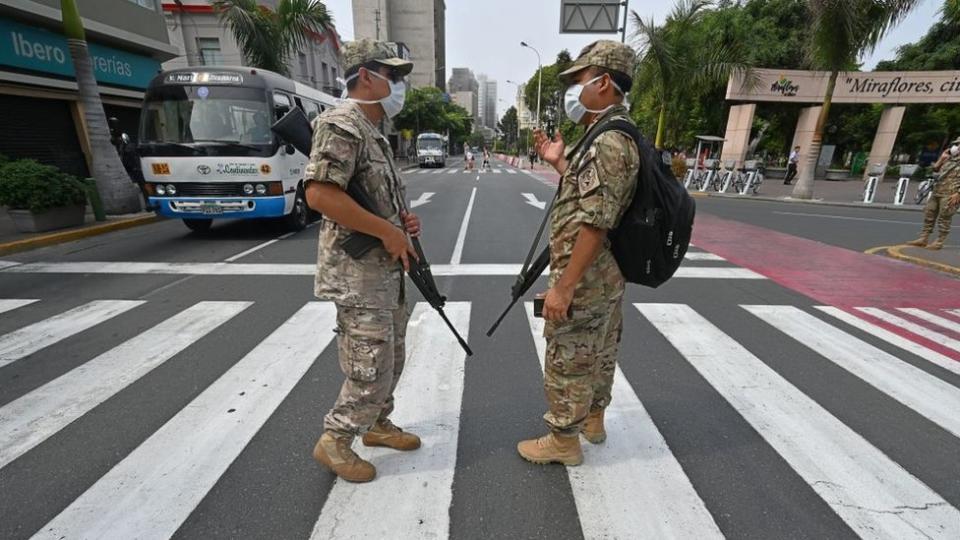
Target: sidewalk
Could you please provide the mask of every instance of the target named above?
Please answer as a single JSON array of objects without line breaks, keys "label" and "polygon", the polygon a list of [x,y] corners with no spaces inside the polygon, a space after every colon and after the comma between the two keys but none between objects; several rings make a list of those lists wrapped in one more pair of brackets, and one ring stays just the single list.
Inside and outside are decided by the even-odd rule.
[{"label": "sidewalk", "polygon": [[710,191],[704,192],[701,196],[732,198],[767,201],[786,202],[801,204],[817,204],[831,206],[843,206],[865,208],[874,208],[916,211],[922,210],[922,205],[912,204],[918,183],[912,181],[908,187],[908,196],[904,205],[894,205],[893,203],[897,181],[887,181],[879,184],[872,204],[862,203],[865,183],[859,180],[831,181],[817,180],[814,185],[814,198],[810,200],[792,199],[791,194],[796,184],[784,185],[782,180],[766,179],[761,187],[758,195],[740,195],[732,193],[722,194]]},{"label": "sidewalk", "polygon": [[153,212],[143,212],[129,215],[111,216],[104,222],[97,222],[89,211],[85,217],[85,223],[80,226],[37,233],[23,233],[18,231],[4,208],[0,208],[0,255],[33,249],[39,247],[67,242],[115,231],[156,222],[160,219]]}]

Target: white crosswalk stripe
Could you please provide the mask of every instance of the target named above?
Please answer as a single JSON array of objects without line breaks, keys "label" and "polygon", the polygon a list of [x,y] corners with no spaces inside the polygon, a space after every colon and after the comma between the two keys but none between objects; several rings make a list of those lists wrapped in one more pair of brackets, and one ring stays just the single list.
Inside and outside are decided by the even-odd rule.
[{"label": "white crosswalk stripe", "polygon": [[101,300],[91,302],[0,337],[0,366],[10,363],[99,324],[145,303],[141,301],[113,300]]},{"label": "white crosswalk stripe", "polygon": [[0,464],[1,468],[81,416],[236,315],[249,306],[250,302],[201,302],[16,400],[0,408]]},{"label": "white crosswalk stripe", "polygon": [[433,170],[432,174],[441,174],[445,171],[442,169],[438,169],[434,171]]},{"label": "white crosswalk stripe", "polygon": [[516,170],[508,168],[509,169],[505,169],[508,174],[517,174],[516,171]]},{"label": "white crosswalk stripe", "polygon": [[891,344],[909,352],[942,368],[960,375],[960,362],[954,360],[939,353],[871,323],[838,308],[830,306],[816,306],[817,309],[863,331]]},{"label": "white crosswalk stripe", "polygon": [[17,309],[24,306],[34,303],[38,301],[37,299],[0,299],[0,314]]},{"label": "white crosswalk stripe", "polygon": [[[390,416],[394,422],[420,435],[424,448],[401,459],[390,459],[395,452],[385,449],[365,449],[364,454],[378,469],[377,489],[336,480],[310,537],[315,540],[337,538],[447,538],[450,532],[449,509],[451,503],[464,382],[465,354],[438,316],[427,304],[420,303],[413,313],[407,334],[408,360],[396,394],[397,410]],[[445,310],[456,328],[465,336],[469,333],[470,303],[448,303]],[[354,510],[358,508],[376,509],[376,516]]]},{"label": "white crosswalk stripe", "polygon": [[333,304],[312,302],[302,308],[181,411],[38,532],[34,538],[115,538],[166,539],[172,535],[239,454],[331,340],[336,322]]},{"label": "white crosswalk stripe", "polygon": [[956,333],[960,334],[960,322],[956,322],[946,318],[930,312],[915,308],[899,308],[899,310],[903,312],[941,327]]},{"label": "white crosswalk stripe", "polygon": [[960,389],[953,386],[851,335],[844,332],[793,306],[742,306],[748,311],[858,377],[929,419],[955,435],[960,436]]},{"label": "white crosswalk stripe", "polygon": [[[584,463],[580,466],[567,468],[585,538],[723,538],[722,534],[619,367],[617,367],[612,392],[612,401],[605,414],[605,428],[610,436],[601,448],[587,444],[584,448]],[[543,337],[544,321],[533,316],[533,303],[526,303],[525,308],[542,370],[544,365],[546,343]],[[639,486],[657,486],[656,489],[638,489]]]},{"label": "white crosswalk stripe", "polygon": [[[93,483],[82,485],[75,500],[48,513],[54,518],[35,534],[35,538],[169,538],[189,519],[204,497],[222,495],[210,492],[335,337],[336,315],[333,304],[309,301],[259,343],[149,437]],[[960,511],[922,473],[905,467],[861,435],[764,362],[765,355],[778,354],[776,347],[752,352],[687,304],[637,303],[625,332],[659,333],[695,370],[707,386],[722,396],[771,449],[858,535],[864,538],[960,538]],[[451,520],[458,469],[475,465],[457,463],[464,390],[469,387],[464,352],[428,304],[416,304],[407,332],[407,361],[392,420],[422,437],[423,449],[400,455],[391,450],[364,448],[361,453],[378,467],[378,477],[373,486],[334,481],[310,531],[311,538],[444,538],[459,534]],[[704,472],[687,474],[658,425],[625,374],[617,366],[611,406],[606,410],[607,441],[601,445],[584,444],[585,463],[565,469],[583,538],[724,538],[726,524],[707,493],[697,489]],[[883,342],[958,375],[960,362],[923,346],[932,325],[953,332],[943,311],[898,308],[923,324],[897,317],[885,308],[856,308],[855,313],[830,306],[815,306],[815,315],[791,305],[742,305],[729,315],[752,321],[771,343],[789,337],[855,376],[851,383],[874,387],[891,406],[906,406],[960,441],[960,388],[874,345]],[[220,339],[254,311],[255,303],[244,301],[201,301],[176,313],[107,351],[0,406],[0,471],[17,468],[21,457],[41,455],[57,434],[72,437],[68,425],[97,412],[99,406],[201,340]],[[0,351],[32,354],[68,336],[106,331],[96,325],[145,302],[108,300],[89,303],[0,337]],[[544,320],[533,317],[532,303],[524,303],[525,315],[541,370],[545,359]],[[470,340],[471,302],[449,302],[445,310],[455,327]],[[870,321],[877,317],[918,337],[916,342]],[[39,300],[0,300],[9,311]],[[342,378],[334,361],[323,374]],[[621,351],[621,362],[636,362],[631,351]],[[772,482],[770,478],[745,478],[744,482]],[[376,508],[375,516],[355,508]],[[635,308],[653,327],[637,317]]]},{"label": "white crosswalk stripe", "polygon": [[446,173],[449,174],[454,174],[460,171],[459,170],[458,168],[452,168]]},{"label": "white crosswalk stripe", "polygon": [[497,169],[492,169],[495,174],[500,174],[504,171],[502,169],[496,168]]},{"label": "white crosswalk stripe", "polygon": [[936,331],[910,321],[878,308],[862,307],[857,310],[922,337],[954,350],[960,352],[960,340],[954,339]]},{"label": "white crosswalk stripe", "polygon": [[941,497],[783,378],[759,359],[688,306],[664,304],[636,304],[637,308],[686,359],[789,464],[856,534],[864,538],[960,538],[960,512]]}]

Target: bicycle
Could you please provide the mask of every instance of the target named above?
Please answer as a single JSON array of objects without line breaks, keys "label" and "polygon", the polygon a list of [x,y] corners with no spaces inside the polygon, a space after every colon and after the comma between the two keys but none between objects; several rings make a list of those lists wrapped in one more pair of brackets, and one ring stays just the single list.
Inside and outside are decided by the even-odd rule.
[{"label": "bicycle", "polygon": [[735,173],[735,160],[727,160],[723,162],[722,168],[715,178],[714,185],[715,189],[720,193],[726,193],[733,182]]},{"label": "bicycle", "polygon": [[760,187],[764,180],[765,165],[762,161],[754,160],[749,160],[744,163],[744,169],[746,172],[746,178],[742,189],[739,193],[744,195],[751,191],[755,195],[759,194]]},{"label": "bicycle", "polygon": [[924,179],[918,186],[914,201],[918,205],[925,204],[928,200],[932,193],[935,185],[938,180],[938,176],[935,174],[931,174]]},{"label": "bicycle", "polygon": [[719,160],[713,159],[708,159],[704,161],[705,174],[701,177],[701,181],[698,187],[698,191],[705,192],[712,186],[714,186],[715,180],[718,175],[719,167]]}]

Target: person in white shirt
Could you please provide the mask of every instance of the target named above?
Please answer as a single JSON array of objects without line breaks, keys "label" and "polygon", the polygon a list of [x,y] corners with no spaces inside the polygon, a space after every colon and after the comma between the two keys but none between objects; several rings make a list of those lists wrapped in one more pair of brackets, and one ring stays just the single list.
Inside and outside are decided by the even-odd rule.
[{"label": "person in white shirt", "polygon": [[791,185],[792,180],[797,176],[797,168],[799,157],[800,146],[796,146],[789,155],[787,172],[784,181],[784,185]]}]

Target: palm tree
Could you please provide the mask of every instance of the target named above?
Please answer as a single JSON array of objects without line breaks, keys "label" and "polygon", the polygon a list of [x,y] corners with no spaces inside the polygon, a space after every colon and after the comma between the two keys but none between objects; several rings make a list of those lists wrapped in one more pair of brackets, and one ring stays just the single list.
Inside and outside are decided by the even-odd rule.
[{"label": "palm tree", "polygon": [[808,153],[806,166],[801,168],[792,196],[801,199],[811,199],[813,195],[814,176],[820,153],[824,129],[828,118],[839,72],[856,67],[856,62],[863,54],[872,52],[888,30],[898,24],[921,0],[808,0],[808,6],[811,14],[809,52],[811,62],[815,68],[830,72],[825,100],[821,109]]},{"label": "palm tree", "polygon": [[696,45],[696,38],[702,31],[703,15],[713,3],[709,0],[679,0],[662,26],[657,26],[652,19],[646,21],[635,12],[631,12],[633,23],[636,28],[634,36],[638,43],[638,54],[637,79],[653,89],[654,98],[659,105],[659,117],[655,144],[658,149],[663,148],[668,110],[674,105],[691,100],[702,90],[724,82],[732,75],[741,75],[749,85],[753,79],[751,67],[738,49],[728,46],[717,46],[706,52]]},{"label": "palm tree", "polygon": [[141,209],[139,191],[131,181],[122,164],[115,148],[111,143],[108,125],[94,73],[90,55],[85,38],[85,33],[75,0],[61,0],[61,9],[64,28],[75,69],[75,74],[89,147],[92,173],[106,213],[115,215],[136,212]]},{"label": "palm tree", "polygon": [[230,28],[247,63],[251,66],[289,75],[288,61],[292,54],[304,48],[312,34],[320,34],[330,31],[333,26],[333,18],[323,3],[318,0],[279,0],[275,11],[258,4],[257,0],[213,0],[213,6],[219,13],[220,21]]}]

